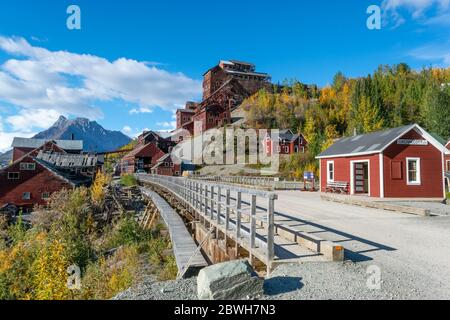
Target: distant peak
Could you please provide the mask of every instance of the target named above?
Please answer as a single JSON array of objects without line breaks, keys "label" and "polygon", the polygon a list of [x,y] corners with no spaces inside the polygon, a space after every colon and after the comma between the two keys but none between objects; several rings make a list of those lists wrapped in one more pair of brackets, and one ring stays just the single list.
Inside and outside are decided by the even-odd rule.
[{"label": "distant peak", "polygon": [[54,125],[54,126],[58,127],[64,124],[68,121],[68,119],[62,115],[58,118],[58,119]]}]

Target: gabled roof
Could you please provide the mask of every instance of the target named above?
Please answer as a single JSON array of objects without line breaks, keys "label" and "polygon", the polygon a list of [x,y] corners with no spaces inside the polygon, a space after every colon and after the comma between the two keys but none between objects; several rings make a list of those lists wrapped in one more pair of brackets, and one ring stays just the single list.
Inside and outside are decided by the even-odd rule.
[{"label": "gabled roof", "polygon": [[[285,141],[292,142],[299,138],[300,136],[300,134],[294,134],[291,129],[283,129],[285,130],[280,130],[278,136],[279,140],[283,140]],[[270,136],[270,134],[268,131],[268,135]]]},{"label": "gabled roof", "polygon": [[157,163],[150,169],[155,169],[163,164],[165,160],[166,160],[171,157],[171,153],[170,155],[169,153],[162,156],[162,157],[157,160]]},{"label": "gabled roof", "polygon": [[139,146],[135,148],[135,149],[123,157],[123,159],[135,158],[136,157],[143,151],[148,148],[149,149],[153,149],[149,152],[151,152],[150,156],[152,157],[160,153],[164,153],[163,152],[154,142],[152,142],[145,145]]},{"label": "gabled roof", "polygon": [[12,147],[21,148],[31,148],[35,149],[40,147],[50,141],[54,141],[57,146],[65,150],[79,151],[83,150],[83,140],[54,140],[36,139],[16,137],[13,140]]},{"label": "gabled roof", "polygon": [[413,124],[371,133],[343,138],[337,141],[330,147],[315,158],[319,159],[340,156],[352,156],[359,155],[376,154],[382,152],[390,145],[406,133],[414,129],[439,150],[445,153],[445,147],[437,140],[418,125],[417,124]]}]

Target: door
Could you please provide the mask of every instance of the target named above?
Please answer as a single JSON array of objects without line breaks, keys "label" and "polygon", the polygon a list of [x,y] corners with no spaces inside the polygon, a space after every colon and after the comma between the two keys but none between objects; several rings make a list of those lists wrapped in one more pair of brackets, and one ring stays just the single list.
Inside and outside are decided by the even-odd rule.
[{"label": "door", "polygon": [[369,184],[368,167],[368,163],[366,162],[361,162],[359,163],[355,163],[354,166],[354,193],[357,194],[368,194],[369,192]]}]

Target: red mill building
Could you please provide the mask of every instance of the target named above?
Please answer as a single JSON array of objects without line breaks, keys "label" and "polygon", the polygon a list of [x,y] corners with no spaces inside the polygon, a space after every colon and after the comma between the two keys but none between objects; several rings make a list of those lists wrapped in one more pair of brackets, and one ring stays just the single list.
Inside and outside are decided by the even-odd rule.
[{"label": "red mill building", "polygon": [[418,125],[414,124],[382,131],[340,139],[317,157],[320,161],[321,179],[321,192],[344,192],[353,195],[364,195],[379,198],[426,198],[445,199],[443,155],[448,151],[443,145]]},{"label": "red mill building", "polygon": [[[182,128],[188,130],[192,135],[194,131],[200,130],[204,131],[213,128],[227,124],[231,122],[231,112],[242,103],[244,99],[254,94],[260,89],[270,87],[270,78],[269,74],[256,72],[254,64],[232,60],[230,61],[222,61],[216,66],[210,69],[204,74],[203,89],[203,101],[200,103],[188,102],[185,108],[177,111],[177,129]],[[194,122],[201,122],[201,128],[194,128]]]}]

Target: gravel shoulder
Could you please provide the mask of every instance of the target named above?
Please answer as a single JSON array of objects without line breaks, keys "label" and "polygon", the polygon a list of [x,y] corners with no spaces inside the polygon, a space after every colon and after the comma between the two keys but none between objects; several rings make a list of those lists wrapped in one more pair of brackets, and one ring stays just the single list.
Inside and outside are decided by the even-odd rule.
[{"label": "gravel shoulder", "polygon": [[[370,263],[355,263],[348,261],[343,263],[327,262],[314,262],[299,264],[288,264],[277,267],[264,283],[265,295],[260,299],[265,300],[398,300],[421,299],[429,300],[434,299],[450,299],[448,283],[442,283],[440,287],[424,290],[421,282],[402,273],[381,271],[381,279],[379,288],[370,288],[367,284],[371,274],[367,273]],[[174,281],[159,282],[152,277],[148,277],[141,283],[117,295],[113,300],[197,300],[197,289],[196,278]]]}]

